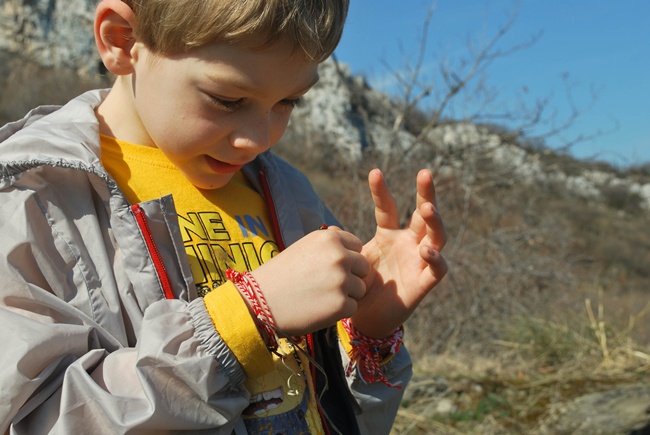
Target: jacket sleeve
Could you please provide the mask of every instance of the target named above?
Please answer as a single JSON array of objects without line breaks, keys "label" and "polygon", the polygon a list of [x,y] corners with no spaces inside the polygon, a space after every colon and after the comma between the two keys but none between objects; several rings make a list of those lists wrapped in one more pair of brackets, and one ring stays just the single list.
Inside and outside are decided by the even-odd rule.
[{"label": "jacket sleeve", "polygon": [[219,337],[201,299],[188,304],[177,300],[156,302],[146,310],[140,329],[140,336],[136,346],[117,348],[98,326],[89,319],[62,306],[62,302],[45,290],[30,286],[20,293],[3,291],[0,321],[5,326],[0,367],[0,432],[4,432],[11,424],[11,434],[139,433],[148,429],[162,434],[170,431],[220,427],[214,434],[230,434],[242,411],[248,404],[248,394],[242,386],[243,376],[237,362]]},{"label": "jacket sleeve", "polygon": [[[359,405],[361,412],[356,416],[361,435],[389,435],[395,419],[406,387],[412,375],[412,366],[410,356],[403,345],[398,352],[385,364],[381,368],[383,373],[391,384],[402,386],[401,389],[389,387],[380,382],[366,384],[353,373],[347,379],[351,392]],[[346,368],[350,359],[341,345],[342,358]]]},{"label": "jacket sleeve", "polygon": [[[380,369],[389,382],[397,387],[390,387],[380,382],[366,383],[360,378],[355,370],[346,378],[348,386],[357,405],[355,409],[359,430],[362,435],[389,435],[403,396],[404,390],[412,376],[412,365],[410,357],[404,345],[402,345],[397,353],[388,356],[380,365]],[[351,347],[349,338],[340,322],[337,326],[339,338],[339,350],[342,356],[343,370],[347,369],[350,359],[348,353]]]},{"label": "jacket sleeve", "polygon": [[[86,258],[73,240],[80,237],[96,239],[99,250],[110,251],[111,232],[97,229],[105,227],[83,210],[62,220],[56,210],[34,191],[17,185],[0,192],[0,322],[3,330],[0,344],[0,433],[23,434],[120,434],[171,433],[211,428],[210,434],[231,434],[248,402],[248,393],[243,386],[245,371],[217,331],[202,299],[192,301],[166,300],[152,301],[139,311],[140,299],[127,297],[133,286],[115,282],[126,278],[111,273],[122,261],[119,252]],[[92,267],[92,273],[82,269]]]}]

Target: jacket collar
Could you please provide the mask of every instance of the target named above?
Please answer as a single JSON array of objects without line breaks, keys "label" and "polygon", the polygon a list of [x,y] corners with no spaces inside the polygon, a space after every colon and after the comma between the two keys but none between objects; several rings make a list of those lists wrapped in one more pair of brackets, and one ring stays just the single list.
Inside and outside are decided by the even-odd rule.
[{"label": "jacket collar", "polygon": [[95,90],[82,94],[62,107],[54,106],[42,106],[31,111],[22,119],[6,125],[0,129],[0,188],[12,183],[23,172],[38,166],[46,165],[79,169],[96,174],[108,181],[110,178],[102,166],[100,157],[99,128],[94,110],[108,94],[108,90]]}]

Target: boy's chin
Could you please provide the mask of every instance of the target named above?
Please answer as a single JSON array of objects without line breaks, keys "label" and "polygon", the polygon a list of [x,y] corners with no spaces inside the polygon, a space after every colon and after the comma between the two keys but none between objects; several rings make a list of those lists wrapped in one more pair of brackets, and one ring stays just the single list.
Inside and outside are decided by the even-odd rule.
[{"label": "boy's chin", "polygon": [[218,189],[225,186],[233,177],[236,173],[230,174],[213,174],[209,176],[202,177],[190,176],[184,174],[189,181],[196,187],[203,190],[211,190]]}]

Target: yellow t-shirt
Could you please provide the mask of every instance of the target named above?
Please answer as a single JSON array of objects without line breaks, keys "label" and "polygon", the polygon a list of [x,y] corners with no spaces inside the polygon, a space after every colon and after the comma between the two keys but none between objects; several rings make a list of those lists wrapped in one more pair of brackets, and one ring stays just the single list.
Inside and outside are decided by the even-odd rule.
[{"label": "yellow t-shirt", "polygon": [[249,433],[320,434],[324,434],[313,394],[313,386],[308,361],[304,355],[283,339],[281,346],[287,357],[283,360],[266,349],[245,303],[235,286],[226,280],[225,273],[228,268],[240,271],[251,271],[270,259],[279,252],[274,236],[266,203],[241,172],[236,173],[227,185],[219,189],[205,190],[194,187],[159,149],[124,142],[101,135],[102,163],[132,204],[158,198],[167,194],[173,194],[186,252],[190,263],[198,294],[203,297],[216,328],[242,366],[248,377],[245,385],[251,394],[251,404],[242,414]]}]

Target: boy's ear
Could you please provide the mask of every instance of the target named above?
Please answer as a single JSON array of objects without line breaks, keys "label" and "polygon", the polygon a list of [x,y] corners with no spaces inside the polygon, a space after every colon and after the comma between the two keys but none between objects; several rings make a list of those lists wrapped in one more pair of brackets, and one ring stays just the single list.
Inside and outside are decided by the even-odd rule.
[{"label": "boy's ear", "polygon": [[97,48],[103,63],[110,72],[117,75],[126,75],[133,72],[131,48],[135,42],[135,29],[137,24],[134,11],[121,0],[102,0],[97,7],[94,24],[94,31]]}]

